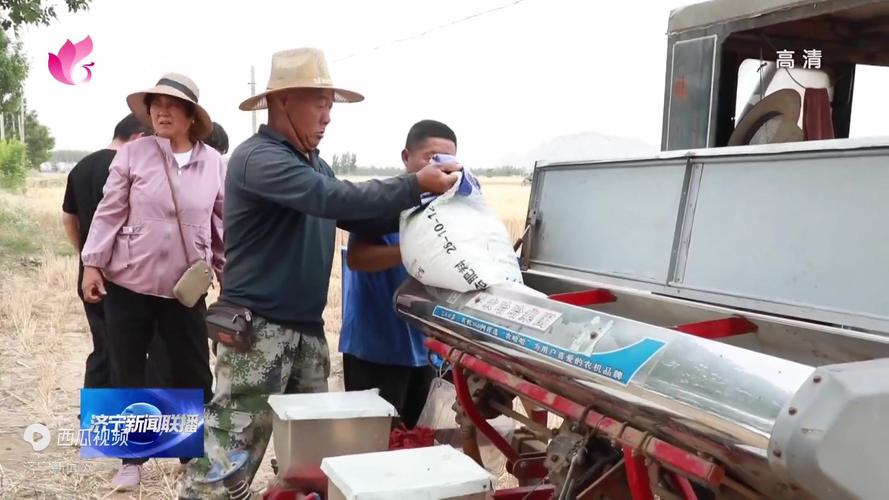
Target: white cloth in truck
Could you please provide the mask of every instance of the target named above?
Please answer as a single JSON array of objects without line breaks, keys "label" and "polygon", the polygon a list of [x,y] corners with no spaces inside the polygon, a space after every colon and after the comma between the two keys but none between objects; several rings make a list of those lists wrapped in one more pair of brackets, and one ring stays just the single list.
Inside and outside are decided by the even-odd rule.
[{"label": "white cloth in truck", "polygon": [[489,287],[507,283],[522,283],[522,277],[517,258],[505,226],[496,213],[484,200],[479,183],[471,173],[465,169],[458,173],[459,179],[450,190],[439,196],[425,198],[422,206],[402,212],[400,223],[400,244],[403,263],[409,274],[425,285],[463,292],[483,290]]}]

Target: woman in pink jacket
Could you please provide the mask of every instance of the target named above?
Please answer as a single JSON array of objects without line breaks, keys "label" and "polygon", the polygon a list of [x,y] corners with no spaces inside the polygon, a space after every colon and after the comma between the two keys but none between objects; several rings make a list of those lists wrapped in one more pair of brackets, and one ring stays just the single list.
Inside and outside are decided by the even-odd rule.
[{"label": "woman in pink jacket", "polygon": [[[205,402],[210,400],[212,379],[204,314],[207,307],[203,298],[193,307],[186,307],[174,298],[173,288],[185,270],[201,258],[213,269],[220,283],[224,260],[222,218],[224,179],[223,161],[219,153],[202,142],[212,131],[212,123],[208,114],[198,103],[198,88],[191,79],[179,74],[170,73],[163,76],[153,88],[127,96],[128,105],[135,115],[152,126],[156,134],[133,141],[120,149],[112,162],[103,198],[96,211],[82,255],[85,268],[82,287],[87,302],[104,302],[113,387],[144,387],[146,355],[155,330],[164,338],[173,372],[168,378],[176,388],[198,388],[204,391]],[[141,480],[141,465],[147,459],[126,459],[112,482],[115,487],[125,489],[137,487]]]}]

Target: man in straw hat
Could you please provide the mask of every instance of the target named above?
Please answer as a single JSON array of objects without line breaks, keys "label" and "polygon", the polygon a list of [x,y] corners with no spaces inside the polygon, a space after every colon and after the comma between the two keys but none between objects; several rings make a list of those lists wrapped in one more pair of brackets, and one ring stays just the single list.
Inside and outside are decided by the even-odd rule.
[{"label": "man in straw hat", "polygon": [[[250,455],[242,472],[250,483],[266,451],[272,428],[272,415],[266,399],[271,393],[326,392],[330,365],[322,315],[326,302],[337,227],[352,231],[380,234],[397,230],[397,214],[419,204],[421,192],[443,193],[455,183],[457,166],[427,166],[416,173],[383,180],[353,183],[337,180],[328,164],[320,158],[317,148],[324,135],[333,103],[361,102],[362,95],[334,86],[322,51],[304,48],[274,53],[267,91],[242,102],[240,110],[268,109],[268,124],[234,150],[229,161],[225,192],[225,278],[220,300],[251,309],[256,340],[252,348],[244,353],[222,344],[218,346],[215,395],[205,412],[205,451],[215,457],[243,449]],[[183,498],[227,498],[221,484],[205,483],[212,461],[205,458],[190,463],[180,494]],[[386,220],[385,225],[371,220]]]}]

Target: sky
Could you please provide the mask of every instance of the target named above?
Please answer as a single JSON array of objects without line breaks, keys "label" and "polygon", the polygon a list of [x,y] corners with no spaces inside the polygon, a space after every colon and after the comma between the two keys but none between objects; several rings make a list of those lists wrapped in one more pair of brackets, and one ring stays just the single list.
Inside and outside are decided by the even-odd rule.
[{"label": "sky", "polygon": [[[59,7],[59,19],[48,27],[29,27],[20,35],[32,66],[26,88],[27,103],[56,138],[56,149],[96,150],[108,144],[114,126],[127,112],[126,95],[152,86],[165,71],[186,73],[200,88],[200,102],[227,131],[233,147],[251,135],[251,113],[238,111],[238,104],[250,95],[250,68],[255,65],[257,92],[266,88],[273,52],[310,45],[326,52],[335,85],[363,93],[365,102],[334,105],[332,119],[320,148],[323,157],[348,151],[356,153],[359,165],[398,166],[407,128],[419,119],[434,118],[450,125],[458,135],[458,155],[466,165],[493,166],[506,155],[529,150],[557,136],[588,131],[660,145],[668,14],[671,9],[694,2],[687,0],[643,0],[605,3],[586,0],[451,0],[443,3],[424,0],[293,0],[234,2],[202,0],[93,0],[88,11],[72,14]],[[72,87],[55,81],[47,69],[47,53],[56,53],[67,39],[76,42],[88,35],[94,40],[92,80]],[[853,134],[885,133],[881,111],[872,105],[863,112]],[[874,95],[889,82],[883,73],[862,83]],[[265,122],[265,112],[259,112],[258,123]]]}]

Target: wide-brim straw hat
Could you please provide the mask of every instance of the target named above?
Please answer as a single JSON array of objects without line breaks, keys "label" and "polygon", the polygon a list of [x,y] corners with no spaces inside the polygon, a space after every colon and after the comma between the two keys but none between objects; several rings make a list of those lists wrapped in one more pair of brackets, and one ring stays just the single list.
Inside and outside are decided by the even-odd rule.
[{"label": "wide-brim straw hat", "polygon": [[149,94],[156,94],[172,96],[193,103],[195,110],[195,120],[191,130],[196,139],[203,140],[209,136],[213,128],[212,121],[206,110],[198,103],[199,97],[199,90],[194,81],[184,75],[177,73],[165,73],[152,88],[131,94],[127,98],[127,103],[130,109],[137,118],[148,126],[152,125],[148,108],[145,104],[145,96]]},{"label": "wide-brim straw hat", "polygon": [[313,48],[299,48],[275,53],[272,57],[271,71],[266,91],[243,101],[239,106],[240,110],[249,111],[267,109],[267,101],[266,96],[271,93],[285,90],[302,88],[331,89],[334,93],[334,102],[341,103],[350,103],[362,101],[364,97],[356,92],[337,87],[333,83],[324,54],[321,50]]},{"label": "wide-brim straw hat", "polygon": [[[801,111],[801,101],[800,94],[794,89],[781,89],[767,96],[755,105],[740,121],[731,135],[728,144],[729,146],[748,145],[757,133],[767,122],[771,122],[767,131],[769,137],[763,138],[770,143],[801,142],[804,137],[803,132],[797,124]],[[778,119],[777,123],[772,121]]]}]

